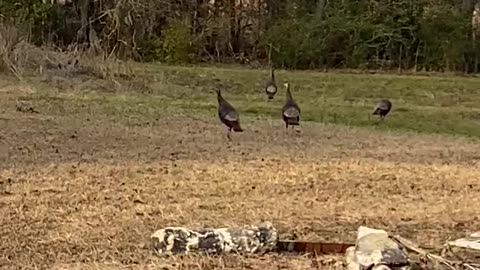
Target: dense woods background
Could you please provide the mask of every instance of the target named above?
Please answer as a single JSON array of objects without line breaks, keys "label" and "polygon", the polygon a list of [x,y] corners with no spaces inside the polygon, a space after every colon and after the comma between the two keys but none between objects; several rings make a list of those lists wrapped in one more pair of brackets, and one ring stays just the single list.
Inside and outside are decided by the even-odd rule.
[{"label": "dense woods background", "polygon": [[0,5],[1,36],[0,45],[5,50],[19,39],[25,39],[38,46],[49,45],[64,50],[87,50],[91,54],[143,61],[159,61],[171,63],[194,62],[233,62],[259,65],[272,63],[277,67],[301,69],[314,68],[326,69],[335,68],[478,72],[477,58],[480,46],[475,40],[475,0],[209,0],[80,0],[76,1],[24,0],[1,0]]}]

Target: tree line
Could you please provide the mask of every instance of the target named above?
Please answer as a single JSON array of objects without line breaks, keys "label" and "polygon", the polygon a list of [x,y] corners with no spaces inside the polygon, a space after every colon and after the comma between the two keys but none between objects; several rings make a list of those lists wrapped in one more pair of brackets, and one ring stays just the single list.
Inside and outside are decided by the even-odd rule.
[{"label": "tree line", "polygon": [[49,45],[64,49],[74,47],[107,57],[113,56],[140,61],[160,61],[170,63],[195,62],[210,62],[264,64],[272,64],[276,67],[296,69],[333,69],[337,68],[430,71],[445,71],[478,72],[479,45],[476,36],[476,18],[472,15],[478,6],[475,0],[208,0],[48,0],[2,0],[0,4],[0,23],[14,25],[27,36],[30,42],[37,45]]}]

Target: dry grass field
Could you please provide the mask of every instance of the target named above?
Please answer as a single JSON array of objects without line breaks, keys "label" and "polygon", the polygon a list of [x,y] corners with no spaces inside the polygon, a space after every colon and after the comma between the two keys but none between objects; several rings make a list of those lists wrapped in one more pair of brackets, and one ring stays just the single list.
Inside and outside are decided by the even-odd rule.
[{"label": "dry grass field", "polygon": [[[475,78],[428,78],[381,76],[279,72],[278,78],[289,77],[298,85],[304,80],[321,94],[316,101],[314,91],[293,92],[306,115],[301,125],[301,133],[286,134],[278,110],[284,99],[284,88],[280,89],[276,99],[268,104],[261,87],[263,75],[248,70],[203,68],[155,67],[136,67],[143,77],[123,81],[117,80],[73,79],[49,82],[35,77],[19,83],[14,77],[0,77],[0,264],[2,269],[308,269],[331,267],[306,256],[271,254],[263,257],[234,255],[218,257],[158,258],[148,249],[149,236],[156,230],[171,225],[195,228],[233,226],[270,220],[278,229],[283,238],[353,242],[359,225],[390,230],[425,246],[438,247],[451,237],[459,237],[479,229],[480,179],[479,109],[477,83]],[[238,108],[245,132],[233,134],[233,142],[226,141],[225,132],[216,115],[216,99],[211,88],[217,83],[226,88],[223,96]],[[369,116],[374,101],[381,94],[393,96],[394,110],[382,125]],[[35,108],[40,113],[27,113],[15,110],[18,101]],[[414,92],[414,84],[427,90]],[[203,74],[216,74],[217,81]]]}]

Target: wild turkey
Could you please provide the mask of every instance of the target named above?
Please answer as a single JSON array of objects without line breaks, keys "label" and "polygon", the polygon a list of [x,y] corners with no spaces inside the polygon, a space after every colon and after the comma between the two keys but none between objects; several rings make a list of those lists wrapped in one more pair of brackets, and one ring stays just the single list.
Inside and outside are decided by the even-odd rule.
[{"label": "wild turkey", "polygon": [[392,103],[387,99],[382,99],[381,101],[377,103],[374,109],[373,115],[380,115],[380,119],[383,120],[385,120],[384,119],[391,109],[392,107]]},{"label": "wild turkey", "polygon": [[300,113],[301,111],[299,107],[294,100],[290,91],[290,87],[289,83],[285,83],[284,85],[286,86],[287,90],[287,97],[286,102],[282,109],[282,113],[283,119],[286,125],[287,131],[289,125],[293,126],[295,125],[299,125],[300,117]]},{"label": "wild turkey", "polygon": [[243,130],[240,126],[239,121],[239,116],[238,114],[231,104],[228,103],[222,96],[220,90],[216,90],[217,94],[217,98],[219,106],[218,109],[218,114],[221,121],[224,124],[228,127],[227,136],[228,139],[231,140],[230,134],[232,129],[236,132],[243,132]]},{"label": "wild turkey", "polygon": [[271,73],[271,77],[267,82],[265,87],[265,91],[268,96],[268,100],[273,99],[277,91],[277,86],[275,80],[274,72],[274,68],[272,66]]}]

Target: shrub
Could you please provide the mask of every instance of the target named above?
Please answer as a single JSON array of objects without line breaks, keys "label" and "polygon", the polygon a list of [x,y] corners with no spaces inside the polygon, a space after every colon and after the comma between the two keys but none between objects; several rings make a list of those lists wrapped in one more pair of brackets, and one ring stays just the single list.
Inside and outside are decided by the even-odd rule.
[{"label": "shrub", "polygon": [[189,26],[183,21],[179,20],[175,20],[170,23],[168,29],[162,33],[163,39],[163,46],[164,60],[171,63],[189,62],[189,55],[191,51],[192,39]]},{"label": "shrub", "polygon": [[17,60],[16,49],[22,40],[17,28],[11,25],[0,23],[0,72],[10,71],[15,73],[18,72],[17,64]]},{"label": "shrub", "polygon": [[183,63],[191,61],[190,55],[192,48],[192,38],[189,26],[182,20],[175,19],[171,21],[166,29],[161,32],[161,36],[153,38],[143,43],[143,45],[140,49],[140,53],[143,57],[145,61],[163,61],[169,63]]}]

